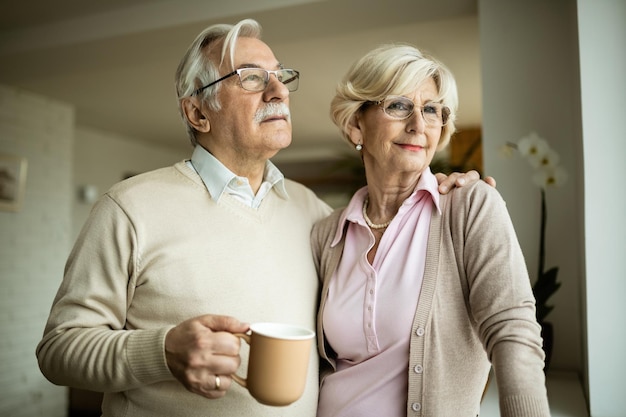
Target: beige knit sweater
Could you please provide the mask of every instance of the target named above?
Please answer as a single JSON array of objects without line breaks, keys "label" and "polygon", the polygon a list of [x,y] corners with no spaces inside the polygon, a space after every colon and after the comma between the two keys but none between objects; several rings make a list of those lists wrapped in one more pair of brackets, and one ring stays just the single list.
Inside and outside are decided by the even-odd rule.
[{"label": "beige knit sweater", "polygon": [[[300,400],[288,407],[270,407],[259,404],[245,390],[234,383],[224,399],[212,400],[190,393],[171,375],[165,361],[164,336],[169,329],[182,321],[203,314],[231,315],[244,322],[277,321],[299,324],[314,330],[318,283],[308,238],[313,223],[327,215],[330,209],[309,190],[291,181],[285,181],[289,199],[284,199],[271,190],[258,209],[251,209],[226,194],[215,204],[199,176],[182,161],[174,166],[134,177],[115,186],[96,204],[68,259],[64,278],[54,302],[37,354],[42,373],[53,383],[104,392],[103,416],[155,417],[232,416],[315,416],[318,387],[318,355],[312,351],[306,391]],[[243,343],[244,356],[239,373],[245,375],[247,346]]]},{"label": "beige knit sweater", "polygon": [[[535,305],[523,256],[504,202],[496,190],[479,181],[453,190],[446,196],[441,196],[442,214],[434,210],[431,222],[423,283],[410,337],[410,351],[407,360],[408,390],[406,416],[450,417],[475,416],[479,414],[481,397],[491,364],[495,372],[500,399],[500,408],[502,417],[542,417],[550,415],[543,371],[544,356],[539,326],[535,318]],[[334,368],[333,352],[324,339],[321,316],[328,293],[328,284],[338,264],[344,244],[343,240],[335,247],[330,246],[336,231],[341,211],[337,211],[313,227],[312,244],[323,287],[317,330],[322,365],[332,372]]]}]

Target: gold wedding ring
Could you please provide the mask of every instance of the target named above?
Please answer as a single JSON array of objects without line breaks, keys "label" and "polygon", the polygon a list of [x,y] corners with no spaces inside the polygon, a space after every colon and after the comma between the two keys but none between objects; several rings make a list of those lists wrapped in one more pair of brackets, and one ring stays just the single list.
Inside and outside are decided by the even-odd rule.
[{"label": "gold wedding ring", "polygon": [[216,390],[220,390],[221,386],[221,381],[220,377],[216,375],[215,378],[215,384]]}]

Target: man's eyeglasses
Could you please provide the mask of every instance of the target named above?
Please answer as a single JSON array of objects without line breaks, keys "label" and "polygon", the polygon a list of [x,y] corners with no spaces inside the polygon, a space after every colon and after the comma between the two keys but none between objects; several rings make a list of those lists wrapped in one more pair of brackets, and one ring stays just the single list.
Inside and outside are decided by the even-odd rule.
[{"label": "man's eyeglasses", "polygon": [[377,105],[389,116],[394,119],[401,120],[407,119],[413,114],[416,107],[418,107],[426,125],[430,127],[442,127],[448,122],[450,114],[450,109],[440,103],[431,102],[421,106],[416,106],[412,100],[406,97],[400,96],[387,96],[384,100],[373,102]]},{"label": "man's eyeglasses", "polygon": [[199,94],[207,88],[234,75],[238,75],[241,87],[247,91],[260,92],[265,90],[269,82],[270,75],[274,74],[279,81],[286,85],[289,91],[293,92],[297,90],[299,83],[299,72],[295,70],[291,69],[267,70],[259,68],[240,68],[194,91],[193,95]]}]

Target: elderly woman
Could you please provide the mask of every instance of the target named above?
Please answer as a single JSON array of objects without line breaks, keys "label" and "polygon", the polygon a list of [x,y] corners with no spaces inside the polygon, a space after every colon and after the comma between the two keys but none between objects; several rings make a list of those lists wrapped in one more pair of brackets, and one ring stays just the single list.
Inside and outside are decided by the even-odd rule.
[{"label": "elderly woman", "polygon": [[429,167],[435,153],[446,146],[455,130],[454,120],[458,102],[456,84],[451,72],[440,62],[409,45],[387,45],[371,51],[353,65],[337,89],[331,105],[331,117],[349,143],[362,155],[368,185],[357,191],[347,206],[316,224],[312,233],[314,256],[322,284],[321,304],[318,315],[319,352],[327,369],[322,374],[318,417],[343,416],[477,416],[491,366],[495,370],[502,416],[549,416],[540,328],[535,319],[535,303],[523,256],[504,202],[496,190],[480,180],[451,191],[449,195],[440,195]]}]

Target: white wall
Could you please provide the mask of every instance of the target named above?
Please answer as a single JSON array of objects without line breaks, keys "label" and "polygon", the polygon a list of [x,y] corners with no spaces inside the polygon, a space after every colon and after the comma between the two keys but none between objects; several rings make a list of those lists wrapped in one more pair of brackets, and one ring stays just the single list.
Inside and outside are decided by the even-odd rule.
[{"label": "white wall", "polygon": [[0,85],[0,152],[27,158],[28,165],[25,198],[20,212],[0,212],[0,415],[15,417],[60,417],[66,415],[67,397],[65,388],[53,386],[40,373],[35,356],[35,348],[41,337],[51,303],[61,279],[64,263],[70,244],[71,216],[71,186],[74,110],[65,104]]},{"label": "white wall", "polygon": [[623,417],[626,413],[626,376],[626,294],[626,198],[623,181],[626,176],[626,142],[624,138],[626,127],[626,2],[622,0],[578,0],[578,9],[584,160],[584,222],[584,239],[586,254],[586,328],[589,401],[592,417]]},{"label": "white wall", "polygon": [[[187,152],[176,149],[138,142],[130,138],[126,138],[108,133],[82,127],[78,127],[75,132],[74,167],[74,188],[76,197],[81,187],[87,185],[95,186],[100,194],[106,192],[111,185],[122,180],[127,173],[139,173],[162,167],[171,165],[181,160],[190,158],[193,150],[181,123],[180,141],[189,145]],[[74,198],[73,213],[73,229],[72,240],[77,236],[90,211],[92,204],[83,202],[78,198]]]},{"label": "white wall", "polygon": [[563,285],[550,300],[555,307],[547,318],[554,326],[555,337],[551,368],[582,371],[581,298],[582,255],[580,243],[582,235],[580,196],[582,191],[581,138],[575,2],[568,0],[479,0],[479,15],[483,95],[483,150],[485,173],[497,179],[498,189],[506,201],[522,247],[532,281],[536,279],[537,273],[540,215],[540,190],[531,181],[531,171],[527,163],[518,156],[510,160],[501,158],[498,149],[509,140],[515,142],[533,130],[545,138],[560,155],[562,164],[569,173],[569,179],[564,187],[550,189],[547,193],[546,268],[559,267],[558,279]]},{"label": "white wall", "polygon": [[483,99],[485,165],[487,173],[498,178],[498,188],[506,198],[524,248],[531,268],[535,263],[536,232],[522,225],[532,224],[538,212],[536,193],[522,178],[520,161],[502,161],[497,154],[497,145],[506,140],[515,140],[531,129],[536,130],[560,152],[571,175],[570,186],[548,196],[550,216],[548,220],[548,265],[559,265],[563,287],[554,298],[555,310],[550,317],[556,327],[556,349],[553,364],[566,369],[580,369],[585,379],[591,417],[623,417],[626,404],[624,377],[626,373],[626,327],[622,324],[626,314],[626,218],[626,201],[621,180],[626,177],[626,143],[623,139],[626,121],[626,49],[626,3],[622,0],[529,0],[522,2],[511,0],[479,0],[479,15],[484,86]]}]

